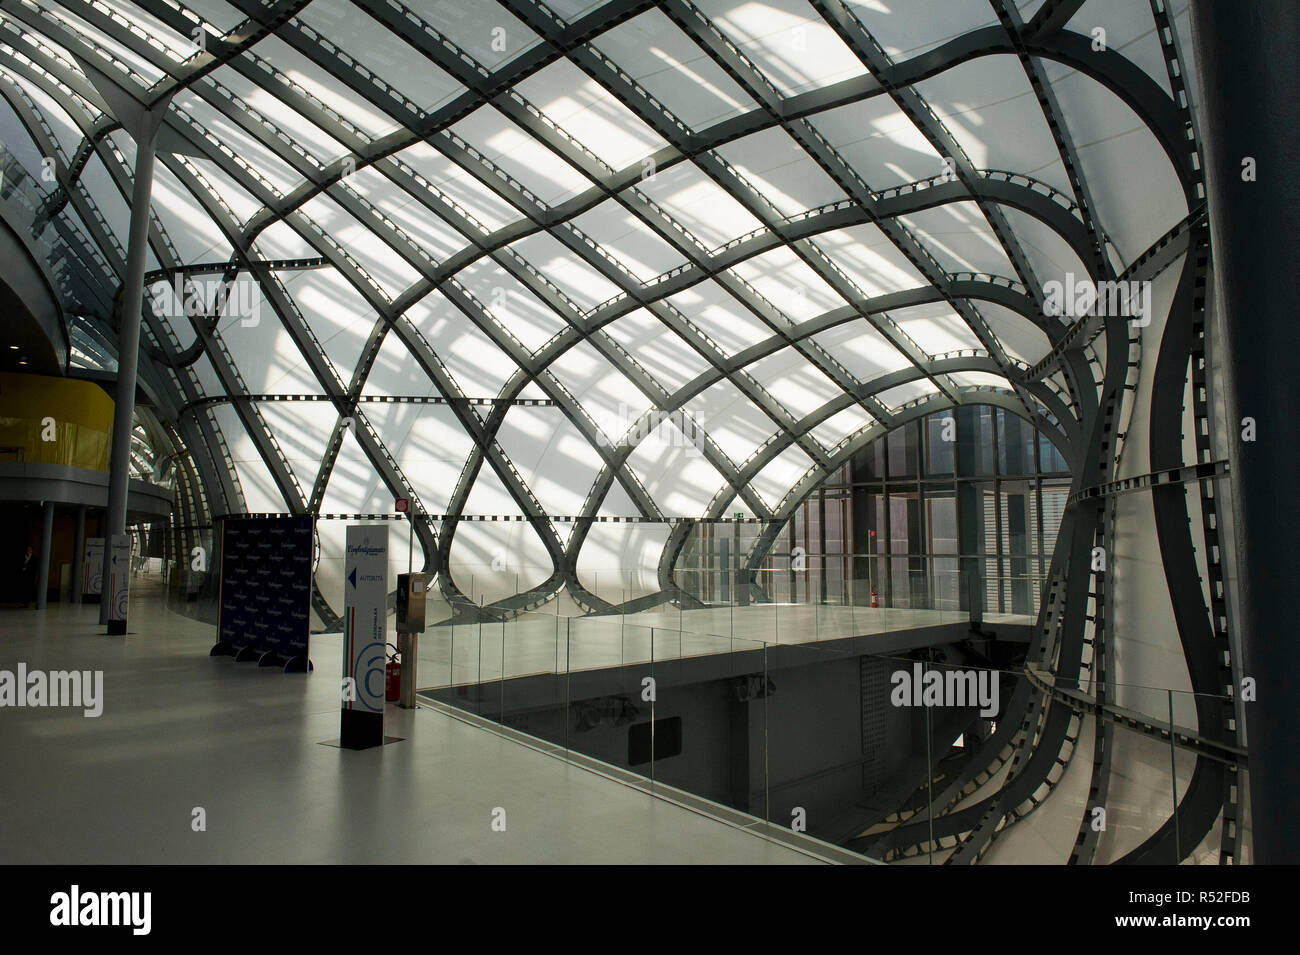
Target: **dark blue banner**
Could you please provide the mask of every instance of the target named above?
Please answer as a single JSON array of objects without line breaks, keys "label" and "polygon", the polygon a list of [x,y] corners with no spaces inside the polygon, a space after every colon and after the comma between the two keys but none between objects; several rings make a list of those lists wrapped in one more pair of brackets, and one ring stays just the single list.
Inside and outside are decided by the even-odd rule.
[{"label": "dark blue banner", "polygon": [[248,648],[258,653],[273,652],[283,659],[308,658],[310,623],[311,565],[313,549],[313,521],[306,516],[275,518],[226,518],[224,523],[221,565],[221,601],[217,640],[238,650]]}]

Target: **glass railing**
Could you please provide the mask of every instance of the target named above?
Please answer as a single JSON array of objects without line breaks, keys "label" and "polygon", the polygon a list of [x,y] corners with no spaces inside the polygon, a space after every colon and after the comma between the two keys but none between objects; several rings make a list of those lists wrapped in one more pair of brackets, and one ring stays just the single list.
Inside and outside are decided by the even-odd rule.
[{"label": "glass railing", "polygon": [[[1127,683],[1061,681],[1024,659],[1029,637],[971,636],[966,612],[953,612],[950,634],[909,627],[908,609],[869,608],[902,626],[857,629],[850,639],[816,638],[796,607],[773,604],[753,608],[771,616],[768,631],[748,623],[741,629],[691,627],[692,611],[664,607],[650,623],[644,613],[576,616],[539,612],[470,621],[471,609],[425,631],[420,642],[421,695],[533,738],[557,754],[594,764],[648,791],[702,799],[774,839],[804,835],[878,861],[939,865],[956,853],[973,860],[1065,862],[1071,851],[1099,864],[1127,857],[1217,863],[1222,847],[1249,861],[1248,777],[1233,768],[1239,748],[1195,729],[1231,713],[1231,700]],[[1205,810],[1189,804],[1168,824],[1174,807],[1187,798],[1221,800],[1225,791],[1233,792],[1232,809],[1207,831],[1191,829]],[[1092,806],[1094,751],[1123,771],[1108,773],[1109,798]],[[985,809],[1010,779],[1004,801],[1009,822],[991,825]],[[1031,811],[1059,789],[1065,813]],[[1198,756],[1218,778],[1192,787]],[[1012,777],[1012,760],[1019,752],[1021,769]]]}]

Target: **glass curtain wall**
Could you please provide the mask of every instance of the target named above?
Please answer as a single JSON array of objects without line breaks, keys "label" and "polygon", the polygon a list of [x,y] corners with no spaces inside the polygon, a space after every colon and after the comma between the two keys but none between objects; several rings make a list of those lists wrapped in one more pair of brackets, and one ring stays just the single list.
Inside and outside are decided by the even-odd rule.
[{"label": "glass curtain wall", "polygon": [[[807,498],[781,530],[755,578],[757,599],[783,603],[813,603],[929,609],[964,610],[1024,615],[1036,612],[1071,479],[1061,454],[1031,423],[998,407],[972,406],[937,413],[910,422],[862,449]],[[690,593],[709,604],[756,599],[735,584],[736,574],[759,529],[752,523],[698,524],[682,554],[676,579]]]}]

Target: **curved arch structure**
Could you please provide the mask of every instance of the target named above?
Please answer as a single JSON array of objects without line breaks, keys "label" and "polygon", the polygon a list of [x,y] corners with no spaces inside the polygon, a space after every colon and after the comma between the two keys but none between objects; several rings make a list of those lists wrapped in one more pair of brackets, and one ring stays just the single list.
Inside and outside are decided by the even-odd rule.
[{"label": "curved arch structure", "polygon": [[[515,613],[567,594],[592,613],[693,599],[675,584],[675,567],[695,523],[739,512],[764,524],[745,563],[753,571],[807,495],[866,444],[922,414],[966,404],[994,404],[1034,422],[1059,449],[1075,477],[1029,659],[1055,683],[1023,681],[992,740],[924,819],[906,820],[862,847],[892,857],[938,845],[952,862],[978,861],[998,834],[1047,797],[1074,748],[1084,715],[1113,705],[1058,690],[1106,682],[1115,638],[1114,597],[1105,571],[1088,572],[1092,550],[1113,547],[1130,422],[1149,421],[1142,474],[1211,464],[1204,355],[1208,238],[1181,3],[957,3],[949,25],[840,0],[743,4],[728,0],[455,3],[406,0],[139,0],[0,0],[0,86],[6,150],[35,231],[61,243],[63,298],[84,350],[114,351],[112,304],[125,272],[122,225],[130,201],[133,144],[92,77],[107,72],[147,108],[171,101],[159,135],[140,371],[174,451],[186,520],[246,512],[377,513],[391,497],[410,497],[423,561],[449,600],[469,601],[475,569],[503,548],[527,570],[482,612]],[[1196,568],[1217,547],[1192,533],[1188,507],[1214,514],[1213,473],[1174,484],[1147,481],[1189,688],[1216,701],[1230,689],[1231,665],[1218,558],[1208,561],[1212,614]],[[1124,861],[1175,861],[1224,818],[1223,858],[1235,858],[1235,747],[1232,708],[1202,701],[1195,730],[1209,747],[1175,813]],[[1125,314],[1053,314],[1050,283],[1149,282],[1177,273],[1177,289],[1152,327]],[[583,560],[596,547],[643,580],[633,594],[603,591]],[[1093,790],[1105,799],[1112,720],[1097,719]],[[952,808],[1009,762],[1005,783],[981,801]],[[1084,820],[1072,862],[1092,862],[1097,845]],[[338,620],[319,574],[314,606],[327,626]],[[1198,460],[1185,461],[1180,434],[1194,423]],[[650,437],[668,430],[682,440],[664,451]]]}]

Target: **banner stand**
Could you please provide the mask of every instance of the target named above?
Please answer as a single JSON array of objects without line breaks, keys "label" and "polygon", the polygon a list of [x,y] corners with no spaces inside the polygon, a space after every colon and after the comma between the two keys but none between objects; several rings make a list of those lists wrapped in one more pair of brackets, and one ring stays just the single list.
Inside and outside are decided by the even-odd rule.
[{"label": "banner stand", "polygon": [[255,662],[259,668],[280,667],[284,673],[308,673],[314,669],[309,659],[311,571],[313,544],[313,519],[305,514],[226,517],[222,522],[222,538],[219,598],[218,642],[209,650],[210,657],[230,656],[238,663]]},{"label": "banner stand", "polygon": [[282,673],[308,673],[313,671],[314,667],[309,658],[301,656],[295,656],[288,659],[284,664]]}]

